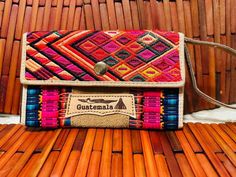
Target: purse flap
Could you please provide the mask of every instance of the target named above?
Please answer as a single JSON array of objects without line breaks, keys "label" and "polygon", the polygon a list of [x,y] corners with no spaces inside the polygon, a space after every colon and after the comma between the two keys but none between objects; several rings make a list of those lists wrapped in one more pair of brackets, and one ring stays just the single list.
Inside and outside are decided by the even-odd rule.
[{"label": "purse flap", "polygon": [[69,31],[61,30],[57,31],[44,32],[40,31],[25,33],[23,40],[21,75],[21,83],[31,85],[59,85],[82,86],[118,86],[141,87],[180,87],[184,85],[185,80],[184,57],[184,35],[181,33],[157,31],[158,30],[141,30],[123,31],[119,30],[113,31],[97,31],[89,30]]}]

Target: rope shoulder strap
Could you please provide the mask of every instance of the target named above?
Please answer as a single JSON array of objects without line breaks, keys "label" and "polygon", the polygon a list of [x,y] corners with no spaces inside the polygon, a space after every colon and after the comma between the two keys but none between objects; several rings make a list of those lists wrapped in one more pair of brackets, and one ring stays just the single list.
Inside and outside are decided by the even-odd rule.
[{"label": "rope shoulder strap", "polygon": [[187,48],[186,43],[201,45],[205,45],[210,46],[215,48],[219,48],[231,54],[236,56],[236,50],[228,46],[221,44],[212,42],[204,41],[197,40],[185,37],[185,56],[187,64],[190,74],[191,79],[193,86],[194,89],[198,95],[202,97],[207,101],[218,106],[227,107],[227,108],[236,109],[236,107],[226,104],[213,98],[201,91],[198,87],[195,76],[189,52]]}]

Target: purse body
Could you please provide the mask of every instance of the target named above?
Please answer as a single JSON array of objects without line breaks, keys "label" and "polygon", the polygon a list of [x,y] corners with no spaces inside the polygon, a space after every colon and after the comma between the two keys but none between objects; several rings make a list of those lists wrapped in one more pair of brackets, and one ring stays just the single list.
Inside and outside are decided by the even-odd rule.
[{"label": "purse body", "polygon": [[61,127],[97,127],[120,128],[157,129],[177,129],[183,127],[183,96],[185,79],[184,60],[184,36],[180,33],[145,30],[119,31],[94,31],[90,30],[70,31],[63,31],[57,31],[43,32],[37,31],[24,34],[22,54],[21,77],[21,82],[23,85],[21,119],[22,123],[32,127],[54,128]]}]

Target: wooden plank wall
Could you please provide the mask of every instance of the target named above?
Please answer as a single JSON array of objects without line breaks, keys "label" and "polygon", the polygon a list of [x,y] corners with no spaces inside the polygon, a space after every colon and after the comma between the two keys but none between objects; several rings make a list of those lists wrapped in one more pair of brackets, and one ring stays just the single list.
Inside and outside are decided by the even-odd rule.
[{"label": "wooden plank wall", "polygon": [[[186,34],[186,36],[198,39],[219,42],[236,48],[236,0],[152,0],[148,1],[144,0],[48,0],[1,0],[0,3],[0,112],[5,113],[18,114],[21,91],[21,85],[19,79],[20,57],[21,59],[21,41],[22,33],[35,30],[50,30],[65,29],[69,30],[84,29],[95,29],[99,30],[118,29],[154,29],[180,31]],[[236,85],[234,81],[236,77],[236,60],[232,60],[232,57],[223,52],[206,47],[196,46],[189,46],[190,53],[193,61],[197,79],[200,88],[205,92],[213,97],[228,103],[236,102]],[[215,107],[204,101],[194,94],[189,80],[189,76],[187,75],[186,91],[185,96],[185,113],[204,109]]]}]

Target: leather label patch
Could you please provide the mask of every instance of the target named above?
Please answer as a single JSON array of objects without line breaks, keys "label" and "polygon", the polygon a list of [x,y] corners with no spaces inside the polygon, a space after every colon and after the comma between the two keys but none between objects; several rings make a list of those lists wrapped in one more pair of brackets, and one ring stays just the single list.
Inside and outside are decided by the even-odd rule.
[{"label": "leather label patch", "polygon": [[91,114],[103,116],[105,115],[118,114],[127,115],[136,118],[135,105],[134,96],[131,94],[75,94],[71,93],[73,94],[69,94],[66,109],[66,117],[77,116],[75,115]]}]

